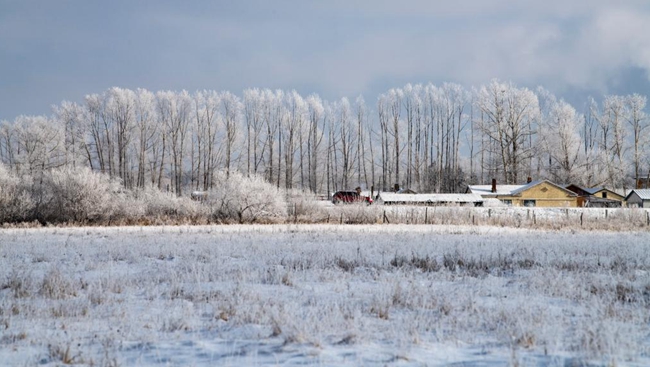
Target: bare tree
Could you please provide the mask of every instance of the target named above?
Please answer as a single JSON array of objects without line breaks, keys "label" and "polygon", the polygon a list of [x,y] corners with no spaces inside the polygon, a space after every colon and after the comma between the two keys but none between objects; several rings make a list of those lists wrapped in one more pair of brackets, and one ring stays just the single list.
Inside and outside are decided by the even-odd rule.
[{"label": "bare tree", "polygon": [[645,146],[647,142],[646,134],[646,130],[648,127],[646,115],[644,111],[647,101],[646,97],[636,94],[626,96],[625,101],[627,122],[629,123],[633,136],[633,158],[634,174],[635,180],[639,179],[641,172],[641,157],[645,150]]},{"label": "bare tree", "polygon": [[[309,189],[313,192],[318,192],[320,189],[318,178],[319,157],[320,147],[324,134],[325,129],[323,115],[324,117],[324,108],[322,100],[316,95],[312,95],[307,98],[307,100],[309,127],[307,146],[309,181]],[[323,125],[319,125],[323,121]]]},{"label": "bare tree", "polygon": [[545,108],[542,109],[539,138],[543,150],[549,157],[548,171],[554,182],[583,184],[587,181],[584,172],[585,165],[581,139],[579,131],[582,117],[578,115],[574,108],[564,101],[557,101],[554,96],[546,91],[542,91]]},{"label": "bare tree", "polygon": [[177,94],[168,90],[167,92],[158,92],[157,97],[159,116],[165,128],[165,133],[169,142],[171,150],[171,164],[173,188],[177,196],[182,196],[183,184],[183,165],[186,140],[190,119],[192,101],[187,91],[183,91]]},{"label": "bare tree", "polygon": [[477,91],[476,100],[477,106],[484,115],[485,119],[479,128],[496,146],[497,152],[502,166],[505,183],[512,184],[519,182],[519,175],[526,167],[522,167],[534,152],[534,147],[528,142],[536,132],[535,128],[539,113],[539,105],[537,96],[531,91],[525,88],[519,89],[509,82],[508,84],[493,80],[489,85],[483,86]]},{"label": "bare tree", "polygon": [[222,113],[225,131],[225,142],[226,146],[225,151],[225,168],[227,177],[230,173],[233,153],[233,147],[235,143],[239,121],[241,116],[242,104],[237,96],[229,92],[225,92],[220,95],[222,109]]},{"label": "bare tree", "polygon": [[285,161],[285,187],[289,189],[293,188],[294,174],[294,160],[298,148],[297,144],[302,133],[302,129],[307,113],[307,105],[301,96],[294,90],[287,95],[288,109],[288,115],[285,121],[284,131],[285,133],[284,147]]}]

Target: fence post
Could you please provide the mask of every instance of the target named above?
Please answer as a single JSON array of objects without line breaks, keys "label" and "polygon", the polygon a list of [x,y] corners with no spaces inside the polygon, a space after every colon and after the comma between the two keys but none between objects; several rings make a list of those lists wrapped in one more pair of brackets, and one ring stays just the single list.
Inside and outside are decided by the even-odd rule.
[{"label": "fence post", "polygon": [[608,217],[608,211],[609,210],[605,209],[605,219],[609,218]]},{"label": "fence post", "polygon": [[583,225],[583,214],[585,213],[581,213],[580,216],[580,222],[582,228]]},{"label": "fence post", "polygon": [[341,213],[340,218],[340,224],[343,224],[343,213]]},{"label": "fence post", "polygon": [[425,224],[428,224],[428,207],[425,207]]}]

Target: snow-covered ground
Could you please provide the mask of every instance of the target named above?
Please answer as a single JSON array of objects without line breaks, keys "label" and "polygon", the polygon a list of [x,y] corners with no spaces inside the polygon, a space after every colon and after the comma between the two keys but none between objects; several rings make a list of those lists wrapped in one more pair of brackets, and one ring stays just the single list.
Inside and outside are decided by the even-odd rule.
[{"label": "snow-covered ground", "polygon": [[575,366],[587,365],[650,366],[650,232],[540,231],[482,226],[366,225],[251,225],[235,226],[0,229],[0,365],[10,366],[75,364],[101,366],[209,366],[306,365],[351,366],[365,365],[454,366]]}]

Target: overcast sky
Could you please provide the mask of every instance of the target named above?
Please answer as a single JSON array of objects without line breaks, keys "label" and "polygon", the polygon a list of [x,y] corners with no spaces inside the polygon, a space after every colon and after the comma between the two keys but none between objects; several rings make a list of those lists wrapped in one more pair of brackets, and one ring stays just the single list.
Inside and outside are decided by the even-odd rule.
[{"label": "overcast sky", "polygon": [[297,1],[64,1],[0,0],[0,119],[12,120],[19,114],[51,114],[51,106],[65,100],[81,102],[86,94],[101,92],[113,86],[159,90],[228,90],[237,94],[249,87],[295,89],[304,95],[315,93],[328,100],[363,95],[368,103],[374,106],[377,96],[392,87],[400,87],[407,83],[456,82],[468,87],[480,85],[496,78],[531,88],[541,85],[574,104],[579,111],[589,95],[599,98],[606,93],[650,95],[650,1],[569,0],[519,1],[512,0],[420,1]]}]

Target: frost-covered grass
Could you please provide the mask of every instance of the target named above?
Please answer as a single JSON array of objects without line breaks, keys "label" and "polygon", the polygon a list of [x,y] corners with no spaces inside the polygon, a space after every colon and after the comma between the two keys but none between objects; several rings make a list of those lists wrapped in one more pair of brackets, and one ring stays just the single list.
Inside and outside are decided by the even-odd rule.
[{"label": "frost-covered grass", "polygon": [[3,365],[53,365],[70,364],[102,366],[157,365],[362,365],[547,365],[556,366],[591,365],[642,366],[650,364],[650,232],[539,231],[485,226],[388,225],[380,226],[298,225],[1,229],[0,234],[0,359]]}]

